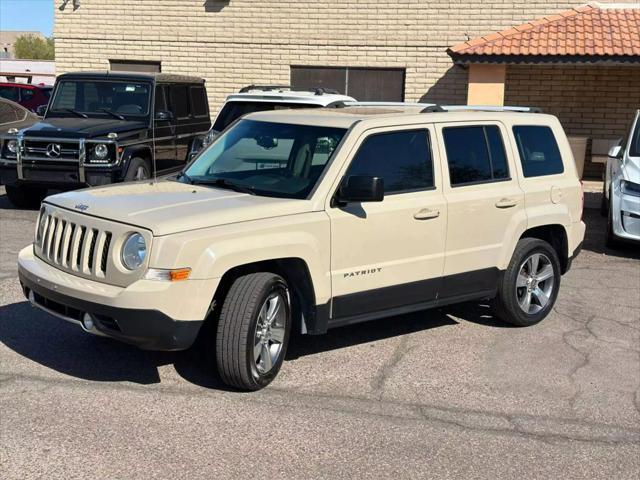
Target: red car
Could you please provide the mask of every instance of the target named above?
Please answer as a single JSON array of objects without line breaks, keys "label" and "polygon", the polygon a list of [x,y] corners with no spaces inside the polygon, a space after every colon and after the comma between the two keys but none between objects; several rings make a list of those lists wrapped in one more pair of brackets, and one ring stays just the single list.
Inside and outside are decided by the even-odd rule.
[{"label": "red car", "polygon": [[0,97],[10,100],[19,104],[31,111],[36,112],[39,106],[47,105],[52,91],[52,86],[41,84],[36,85],[20,83],[8,83],[0,83]]}]

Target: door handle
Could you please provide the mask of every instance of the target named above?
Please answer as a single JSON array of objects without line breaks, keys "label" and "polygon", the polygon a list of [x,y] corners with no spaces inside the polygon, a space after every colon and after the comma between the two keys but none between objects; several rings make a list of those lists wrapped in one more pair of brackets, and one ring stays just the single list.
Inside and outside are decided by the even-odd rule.
[{"label": "door handle", "polygon": [[511,208],[516,206],[518,202],[516,199],[508,198],[503,198],[496,202],[495,206],[498,208]]},{"label": "door handle", "polygon": [[414,214],[414,218],[417,220],[422,220],[431,219],[439,217],[440,213],[440,211],[431,209],[424,208]]}]

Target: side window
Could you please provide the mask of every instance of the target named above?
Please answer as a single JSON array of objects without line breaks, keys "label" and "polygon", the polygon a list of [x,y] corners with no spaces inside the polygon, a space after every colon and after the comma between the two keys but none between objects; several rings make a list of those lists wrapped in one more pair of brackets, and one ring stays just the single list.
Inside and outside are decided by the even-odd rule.
[{"label": "side window", "polygon": [[523,169],[523,173],[525,177],[533,177],[557,174],[563,173],[564,169],[562,159],[556,140],[552,131],[549,127],[543,126],[514,126],[513,130],[517,145]]},{"label": "side window", "polygon": [[391,132],[371,135],[361,145],[348,170],[347,175],[371,175],[384,178],[385,194],[389,194],[428,189],[434,187],[433,170],[433,163],[428,130],[423,129],[415,130]]},{"label": "side window", "polygon": [[194,117],[206,117],[208,113],[206,93],[204,87],[191,87],[190,89],[192,110]]},{"label": "side window", "polygon": [[171,95],[172,103],[174,114],[177,118],[185,118],[190,116],[190,110],[187,86],[180,85],[171,86]]},{"label": "side window", "polygon": [[168,111],[165,95],[165,88],[161,85],[157,85],[155,89],[155,113],[162,111]]},{"label": "side window", "polygon": [[16,88],[14,87],[0,86],[0,97],[16,102],[18,102],[19,101],[18,96],[18,92]]},{"label": "side window", "polygon": [[503,141],[499,127],[495,125],[485,125],[487,126],[449,127],[443,129],[443,136],[446,150],[451,186],[460,186],[471,184],[504,180],[509,178],[509,173]]}]

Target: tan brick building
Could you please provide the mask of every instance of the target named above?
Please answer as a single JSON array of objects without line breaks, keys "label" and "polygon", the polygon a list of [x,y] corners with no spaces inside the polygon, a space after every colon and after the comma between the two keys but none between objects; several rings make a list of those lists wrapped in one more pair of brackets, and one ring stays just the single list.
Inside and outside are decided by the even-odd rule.
[{"label": "tan brick building", "polygon": [[[159,68],[163,71],[194,74],[206,77],[212,112],[217,111],[226,95],[252,83],[287,84],[296,78],[312,78],[314,74],[328,86],[343,85],[347,93],[361,92],[378,100],[372,92],[386,92],[389,100],[419,101],[462,104],[467,102],[469,66],[463,62],[457,65],[447,53],[447,48],[470,39],[577,6],[580,2],[513,0],[460,1],[388,0],[317,1],[269,0],[82,0],[78,8],[73,9],[73,2],[54,0],[56,5],[55,31],[57,70],[61,72],[124,66]],[[537,104],[554,113],[558,110],[570,134],[620,136],[632,110],[640,104],[640,63],[616,66],[603,73],[600,67],[570,65],[564,66],[510,65],[505,68],[504,99],[506,103]],[[572,111],[602,95],[589,96],[594,84],[609,84],[613,81],[617,87],[609,87],[607,108],[584,112]],[[563,91],[585,91],[567,101]],[[368,82],[371,88],[359,89],[359,85]],[[554,88],[540,87],[544,80]]]}]

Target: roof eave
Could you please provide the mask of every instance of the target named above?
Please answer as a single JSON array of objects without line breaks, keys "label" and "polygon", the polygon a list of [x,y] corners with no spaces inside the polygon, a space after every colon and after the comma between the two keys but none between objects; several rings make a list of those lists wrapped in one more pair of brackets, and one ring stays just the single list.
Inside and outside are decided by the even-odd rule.
[{"label": "roof eave", "polygon": [[569,65],[576,64],[617,65],[640,64],[640,55],[548,55],[506,55],[472,54],[459,53],[453,52],[450,48],[447,52],[456,65],[485,64],[565,64]]}]

